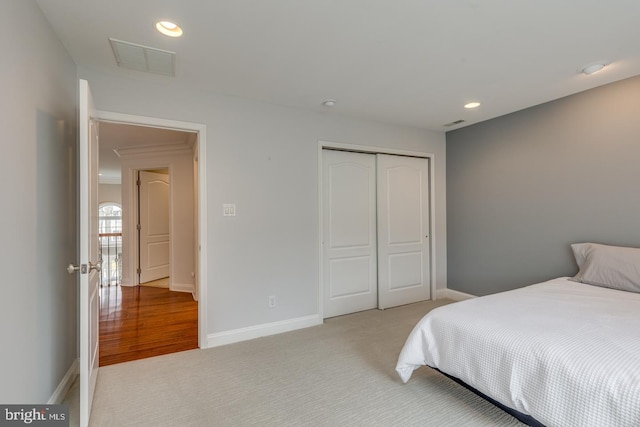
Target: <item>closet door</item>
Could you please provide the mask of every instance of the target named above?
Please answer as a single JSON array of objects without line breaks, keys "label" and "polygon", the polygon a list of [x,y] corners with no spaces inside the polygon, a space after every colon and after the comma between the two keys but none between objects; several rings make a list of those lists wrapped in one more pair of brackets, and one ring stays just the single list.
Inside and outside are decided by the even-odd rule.
[{"label": "closet door", "polygon": [[377,307],[376,202],[376,188],[375,155],[340,151],[323,150],[323,300],[324,318],[370,309]]},{"label": "closet door", "polygon": [[378,233],[378,308],[383,309],[424,300],[430,299],[429,212],[429,159],[379,154],[377,158],[377,174],[378,192],[377,197]]}]

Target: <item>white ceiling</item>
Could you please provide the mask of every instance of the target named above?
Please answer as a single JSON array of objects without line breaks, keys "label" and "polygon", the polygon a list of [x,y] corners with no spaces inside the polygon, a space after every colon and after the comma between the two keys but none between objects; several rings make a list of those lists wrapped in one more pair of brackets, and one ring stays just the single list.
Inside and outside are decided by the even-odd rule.
[{"label": "white ceiling", "polygon": [[193,148],[193,140],[190,132],[118,123],[106,122],[101,122],[99,126],[99,164],[100,183],[109,184],[121,184],[121,165],[120,158],[115,150],[134,147],[139,148],[151,146],[155,147],[166,146]]},{"label": "white ceiling", "polygon": [[[451,129],[442,125],[463,118],[468,125],[607,83],[640,74],[640,0],[460,0],[454,1],[388,0],[36,0],[77,65],[112,73],[141,76],[141,72],[118,68],[108,41],[110,37],[177,53],[175,78],[146,74],[147,78],[162,79],[166,84],[190,86],[296,108],[323,110],[322,101],[329,98],[338,100],[333,113],[441,131]],[[184,28],[184,37],[175,40],[157,33],[152,25],[159,19],[172,19]],[[600,60],[609,60],[613,63],[599,74],[585,76],[576,72],[581,66]],[[477,110],[464,110],[463,103],[478,99],[482,104]]]}]

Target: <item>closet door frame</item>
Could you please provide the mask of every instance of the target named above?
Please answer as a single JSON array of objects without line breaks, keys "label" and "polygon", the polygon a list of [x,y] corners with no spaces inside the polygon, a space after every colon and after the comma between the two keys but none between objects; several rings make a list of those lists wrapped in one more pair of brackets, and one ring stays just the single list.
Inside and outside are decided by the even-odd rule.
[{"label": "closet door frame", "polygon": [[318,216],[319,267],[318,294],[318,312],[321,319],[324,319],[323,295],[324,291],[323,262],[323,238],[324,234],[323,225],[323,190],[323,165],[322,150],[327,149],[374,154],[384,154],[416,157],[429,159],[429,224],[430,230],[429,247],[430,277],[431,297],[432,301],[436,299],[436,249],[435,244],[436,240],[435,223],[435,176],[434,172],[435,156],[433,153],[418,152],[414,151],[362,145],[349,144],[327,141],[318,141],[318,201],[319,205]]}]

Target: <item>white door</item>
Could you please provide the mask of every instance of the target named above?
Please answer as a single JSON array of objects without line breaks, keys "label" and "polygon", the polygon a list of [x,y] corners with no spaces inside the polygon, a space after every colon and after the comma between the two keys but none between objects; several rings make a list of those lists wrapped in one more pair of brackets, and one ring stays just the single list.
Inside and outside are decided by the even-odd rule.
[{"label": "white door", "polygon": [[424,300],[430,299],[429,212],[429,159],[400,156],[377,154],[378,212],[378,307],[382,309]]},{"label": "white door", "polygon": [[165,174],[146,171],[140,171],[139,201],[140,209],[140,283],[145,283],[167,277],[170,273],[169,264],[170,245],[169,208],[169,174]]},{"label": "white door", "polygon": [[377,304],[376,235],[376,205],[375,156],[369,154],[323,150],[323,287],[323,317],[330,317],[375,308]]},{"label": "white door", "polygon": [[98,247],[98,122],[87,80],[80,80],[79,85],[79,208],[80,301],[79,305],[80,329],[80,426],[88,426],[97,377],[99,362],[98,358],[99,330],[99,282]]}]

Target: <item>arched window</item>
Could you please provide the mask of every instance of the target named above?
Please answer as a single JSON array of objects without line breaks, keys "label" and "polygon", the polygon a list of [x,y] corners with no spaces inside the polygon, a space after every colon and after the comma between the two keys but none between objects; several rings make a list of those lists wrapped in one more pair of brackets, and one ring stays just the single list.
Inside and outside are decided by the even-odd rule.
[{"label": "arched window", "polygon": [[104,203],[99,206],[98,214],[99,216],[99,234],[112,233],[122,233],[122,209],[118,204],[112,203]]}]

